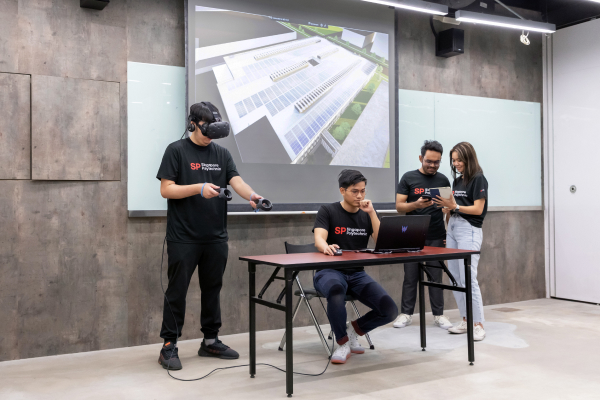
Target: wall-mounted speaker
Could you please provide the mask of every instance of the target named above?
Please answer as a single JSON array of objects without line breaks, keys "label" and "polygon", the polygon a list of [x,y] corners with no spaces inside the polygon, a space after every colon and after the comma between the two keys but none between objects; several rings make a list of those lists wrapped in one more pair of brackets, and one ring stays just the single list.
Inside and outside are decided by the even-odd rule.
[{"label": "wall-mounted speaker", "polygon": [[459,29],[455,28],[451,28],[438,33],[436,39],[436,56],[441,57],[446,57],[446,58],[462,54],[464,54],[464,30]]},{"label": "wall-mounted speaker", "polygon": [[82,8],[86,8],[98,10],[102,10],[108,5],[110,0],[80,0],[80,7]]}]

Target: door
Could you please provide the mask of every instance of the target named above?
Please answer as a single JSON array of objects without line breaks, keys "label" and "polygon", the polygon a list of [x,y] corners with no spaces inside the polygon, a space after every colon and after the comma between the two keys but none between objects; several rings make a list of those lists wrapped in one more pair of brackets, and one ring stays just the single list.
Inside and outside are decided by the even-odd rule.
[{"label": "door", "polygon": [[600,19],[560,30],[553,34],[553,89],[554,191],[555,297],[596,303],[600,303]]}]

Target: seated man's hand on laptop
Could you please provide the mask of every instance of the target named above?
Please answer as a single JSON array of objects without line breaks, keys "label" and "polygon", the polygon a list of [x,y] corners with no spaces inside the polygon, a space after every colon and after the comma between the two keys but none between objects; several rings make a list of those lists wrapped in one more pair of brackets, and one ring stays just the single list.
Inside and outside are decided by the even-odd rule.
[{"label": "seated man's hand on laptop", "polygon": [[365,212],[368,213],[370,213],[374,211],[373,205],[371,201],[365,199],[360,202],[360,209]]},{"label": "seated man's hand on laptop", "polygon": [[335,250],[340,248],[338,245],[334,244],[330,245],[328,245],[328,246],[324,248],[323,253],[326,255],[334,256]]}]

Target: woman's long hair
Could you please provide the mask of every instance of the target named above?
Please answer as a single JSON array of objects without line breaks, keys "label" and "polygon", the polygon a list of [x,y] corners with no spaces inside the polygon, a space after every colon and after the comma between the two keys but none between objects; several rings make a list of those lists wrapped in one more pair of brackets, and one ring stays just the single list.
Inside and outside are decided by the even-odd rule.
[{"label": "woman's long hair", "polygon": [[482,174],[483,170],[479,164],[475,149],[469,142],[461,142],[453,147],[450,152],[450,164],[453,178],[457,179],[457,171],[452,162],[452,156],[454,152],[458,152],[458,159],[464,163],[464,170],[461,175],[466,186],[477,174]]}]

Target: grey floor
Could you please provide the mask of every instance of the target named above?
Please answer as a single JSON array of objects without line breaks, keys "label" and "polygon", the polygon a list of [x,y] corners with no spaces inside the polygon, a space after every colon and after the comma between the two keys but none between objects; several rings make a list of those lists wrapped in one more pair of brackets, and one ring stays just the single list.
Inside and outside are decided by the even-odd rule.
[{"label": "grey floor", "polygon": [[[331,365],[322,377],[295,377],[294,398],[311,399],[551,399],[600,399],[600,306],[548,299],[485,307],[487,339],[475,345],[476,363],[470,367],[467,361],[466,337],[453,335],[431,325],[431,314],[427,315],[428,351],[422,352],[419,346],[418,323],[403,329],[383,327],[371,333],[377,349],[353,357],[344,365]],[[136,347],[6,362],[0,363],[0,399],[219,399],[285,399],[285,375],[271,368],[258,367],[257,377],[250,380],[247,367],[219,372],[204,380],[196,382],[181,382],[171,379],[157,363],[160,344]],[[183,341],[179,344],[183,370],[172,374],[185,379],[198,377],[215,368],[248,363],[248,334],[239,334],[221,338],[228,344],[240,351],[240,360],[230,361],[201,358],[196,355],[200,340]],[[300,372],[317,373],[325,367],[327,361],[313,327],[295,328],[295,369]],[[276,351],[282,330],[257,333],[258,361],[285,367],[284,353]],[[446,315],[457,321],[457,311],[449,311]]]}]

